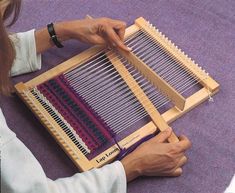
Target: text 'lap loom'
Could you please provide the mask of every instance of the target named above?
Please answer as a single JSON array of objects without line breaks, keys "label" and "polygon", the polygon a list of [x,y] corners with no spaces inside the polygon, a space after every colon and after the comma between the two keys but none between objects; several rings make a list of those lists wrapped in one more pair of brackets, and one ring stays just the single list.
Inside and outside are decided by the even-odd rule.
[{"label": "text 'lap loom'", "polygon": [[[168,127],[168,124],[215,94],[219,89],[219,84],[215,81],[200,67],[179,49],[151,24],[142,18],[137,18],[134,24],[126,29],[125,44],[133,50],[129,53],[119,50],[108,50],[103,47],[95,46],[87,50],[26,83],[20,83],[15,86],[18,94],[46,128],[81,171],[85,171],[95,167],[99,167],[116,159],[118,155],[123,156],[130,152],[139,144]],[[173,142],[179,140],[173,132],[168,142]]]}]

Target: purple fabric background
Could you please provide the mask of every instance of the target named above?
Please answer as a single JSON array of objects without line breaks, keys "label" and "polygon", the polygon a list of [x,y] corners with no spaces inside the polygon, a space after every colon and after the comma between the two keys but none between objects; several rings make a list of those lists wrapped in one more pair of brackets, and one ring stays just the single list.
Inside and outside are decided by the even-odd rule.
[{"label": "purple fabric background", "polygon": [[[149,20],[210,73],[221,85],[221,91],[214,97],[215,103],[206,102],[172,124],[177,134],[186,134],[191,140],[193,145],[191,150],[187,152],[190,161],[184,168],[184,174],[178,178],[148,178],[144,177],[136,180],[128,185],[128,192],[168,193],[221,193],[229,183],[232,176],[235,172],[235,138],[234,109],[235,70],[233,66],[235,62],[235,0],[152,0],[140,1],[134,0],[130,1],[112,0],[95,1],[81,0],[24,0],[22,12],[17,24],[11,29],[15,31],[24,31],[34,28],[44,27],[48,22],[55,21],[82,18],[87,14],[97,17],[105,16],[125,20],[130,26],[137,17],[142,16]],[[33,153],[40,162],[48,177],[53,179],[70,176],[77,172],[76,168],[36,119],[17,97],[0,97],[0,104],[6,117],[9,126]],[[63,50],[57,49],[51,49],[43,55],[43,66],[42,71],[15,78],[14,82],[26,81],[67,59],[85,49],[85,45],[75,41],[68,41]]]}]

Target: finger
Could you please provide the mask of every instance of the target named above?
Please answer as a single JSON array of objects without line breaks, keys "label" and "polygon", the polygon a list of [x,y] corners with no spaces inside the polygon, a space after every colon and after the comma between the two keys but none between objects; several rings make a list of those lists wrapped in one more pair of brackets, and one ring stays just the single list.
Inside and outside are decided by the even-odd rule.
[{"label": "finger", "polygon": [[107,35],[102,36],[105,38],[103,38],[105,41],[105,43],[108,50],[112,50],[116,48],[116,44],[110,41],[106,36]]},{"label": "finger", "polygon": [[[126,23],[122,21],[118,20],[112,20],[111,22],[113,25],[113,27],[115,31],[119,37],[122,42],[124,42],[124,39],[126,27]],[[131,48],[128,47],[128,51],[131,51]]]},{"label": "finger", "polygon": [[155,174],[157,175],[154,176],[165,176],[172,177],[176,177],[180,176],[183,172],[182,168],[181,167],[177,167],[179,168],[174,169],[171,171],[166,172],[160,175]]},{"label": "finger", "polygon": [[85,18],[88,19],[93,19],[88,13]]},{"label": "finger", "polygon": [[185,136],[180,136],[179,139],[180,141],[176,144],[178,145],[181,152],[185,151],[191,147],[191,143],[187,137]]},{"label": "finger", "polygon": [[104,41],[104,43],[109,50],[113,49],[114,46],[113,45],[114,43],[110,41],[110,39],[107,33],[106,32],[105,28],[101,28],[103,29],[99,31],[99,35],[97,35],[98,37]]},{"label": "finger", "polygon": [[116,46],[125,51],[129,51],[128,52],[130,51],[127,46],[124,45],[124,44],[116,33],[113,28],[109,27],[106,32],[107,34],[107,38],[108,36],[109,40],[113,45],[113,42]]},{"label": "finger", "polygon": [[118,25],[114,25],[114,28],[118,35],[122,42],[123,40],[124,42],[124,37],[125,33],[126,25],[124,22],[120,22],[120,24]]},{"label": "finger", "polygon": [[182,166],[186,164],[187,160],[187,157],[185,156],[183,156],[180,160],[179,162],[173,171],[173,173],[170,173],[174,176],[180,176],[182,174],[183,170],[182,171]]},{"label": "finger", "polygon": [[104,39],[106,47],[108,50],[113,50],[114,48],[114,47],[108,38],[106,34],[105,34],[101,37]]},{"label": "finger", "polygon": [[178,168],[175,170],[174,171],[171,175],[171,176],[176,177],[182,175],[183,171],[182,168],[178,167],[180,168]]},{"label": "finger", "polygon": [[113,27],[114,31],[115,30],[119,37],[121,41],[124,41],[125,30],[126,28],[126,23],[122,21],[118,20],[111,20],[110,23]]},{"label": "finger", "polygon": [[170,127],[164,131],[160,132],[157,136],[152,139],[153,140],[158,143],[162,143],[166,141],[170,136],[172,132],[172,130]]},{"label": "finger", "polygon": [[92,42],[92,43],[102,45],[106,45],[110,42],[105,41],[105,39],[97,35],[93,37],[89,40]]},{"label": "finger", "polygon": [[116,30],[118,35],[122,42],[123,40],[124,42],[125,29],[126,28],[121,28],[117,30]]},{"label": "finger", "polygon": [[178,164],[177,163],[177,168],[180,167],[181,167],[186,164],[188,160],[186,156],[183,156],[180,160]]}]

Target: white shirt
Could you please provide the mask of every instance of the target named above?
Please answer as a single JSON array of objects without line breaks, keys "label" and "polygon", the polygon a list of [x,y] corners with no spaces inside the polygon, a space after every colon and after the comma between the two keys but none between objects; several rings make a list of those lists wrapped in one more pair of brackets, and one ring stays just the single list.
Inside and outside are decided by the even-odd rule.
[{"label": "white shirt", "polygon": [[235,193],[235,175],[234,175],[230,184],[227,188],[224,193]]},{"label": "white shirt", "polygon": [[[117,161],[111,164],[109,164],[99,169],[94,169],[90,171],[82,173],[78,173],[71,177],[58,179],[54,181],[46,177],[46,175],[40,164],[30,151],[16,136],[8,127],[1,109],[0,110],[0,140],[1,162],[1,192],[6,193],[86,193],[126,193],[126,178],[124,169],[121,162]],[[12,68],[11,74],[12,76],[30,72],[37,70],[41,68],[41,56],[36,54],[36,50],[34,34],[34,30],[23,33],[19,33],[10,37],[14,43],[16,51],[16,59]]]}]

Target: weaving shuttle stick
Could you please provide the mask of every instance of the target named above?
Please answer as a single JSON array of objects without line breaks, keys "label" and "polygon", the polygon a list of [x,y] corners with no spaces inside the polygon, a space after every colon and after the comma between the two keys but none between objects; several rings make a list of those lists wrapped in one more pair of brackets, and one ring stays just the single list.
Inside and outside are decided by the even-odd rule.
[{"label": "weaving shuttle stick", "polygon": [[[117,58],[117,56],[113,51],[113,53],[106,53],[107,56],[112,64],[119,73],[130,89],[135,96],[142,105],[147,112],[148,114],[151,118],[154,124],[158,127],[160,131],[164,131],[165,129],[169,128],[168,124],[166,122],[162,117],[158,111],[154,106],[147,96],[136,81],[131,75],[126,68],[119,59],[115,59],[114,61],[113,57],[110,57],[110,55],[114,55],[115,54],[116,56],[115,58]],[[172,134],[168,139],[169,142],[178,142],[179,140],[176,135],[172,132]]]},{"label": "weaving shuttle stick", "polygon": [[219,84],[209,76],[193,61],[176,46],[173,43],[154,27],[150,27],[150,24],[142,17],[139,18],[135,20],[135,24],[143,30],[148,34],[157,42],[170,54],[177,60],[182,67],[186,68],[199,79],[201,84],[207,88],[211,92],[215,92],[218,88],[219,90]]}]

